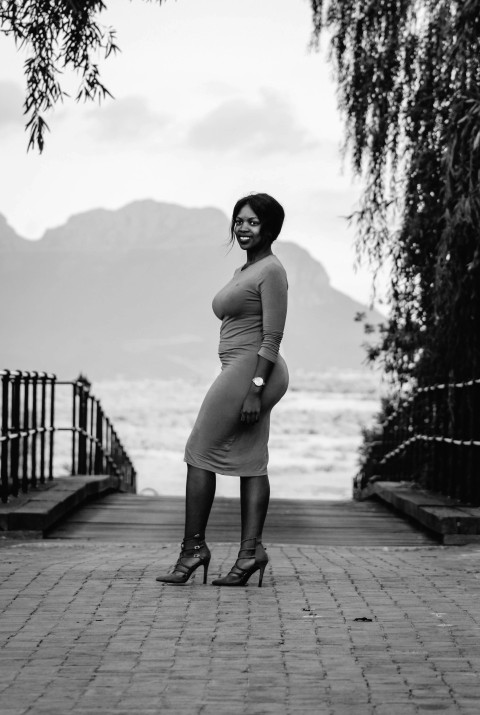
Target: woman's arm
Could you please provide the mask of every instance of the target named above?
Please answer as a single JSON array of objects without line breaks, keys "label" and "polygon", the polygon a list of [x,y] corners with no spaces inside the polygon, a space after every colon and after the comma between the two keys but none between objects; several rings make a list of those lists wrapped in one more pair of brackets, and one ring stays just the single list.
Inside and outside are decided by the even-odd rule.
[{"label": "woman's arm", "polygon": [[[264,387],[257,387],[252,381],[249,390],[243,404],[240,419],[248,424],[252,424],[258,421],[261,407],[261,394]],[[274,365],[271,361],[259,355],[254,375],[251,377],[262,377],[266,383]]]},{"label": "woman's arm", "polygon": [[[275,268],[265,272],[261,279],[259,285],[260,294],[262,305],[262,318],[263,330],[262,343],[258,353],[257,365],[253,377],[262,377],[266,383],[277,359],[279,349],[283,334],[287,310],[287,294],[288,288],[286,276],[282,267]],[[258,387],[252,382],[242,407],[241,416],[241,421],[251,424],[258,421],[261,407],[261,394],[264,387]]]}]

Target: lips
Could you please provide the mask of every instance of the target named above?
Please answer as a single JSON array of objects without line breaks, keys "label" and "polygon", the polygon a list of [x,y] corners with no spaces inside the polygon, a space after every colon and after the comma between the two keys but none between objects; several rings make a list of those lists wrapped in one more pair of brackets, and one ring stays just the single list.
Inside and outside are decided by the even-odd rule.
[{"label": "lips", "polygon": [[248,242],[251,238],[251,236],[238,236],[238,240],[243,243]]}]

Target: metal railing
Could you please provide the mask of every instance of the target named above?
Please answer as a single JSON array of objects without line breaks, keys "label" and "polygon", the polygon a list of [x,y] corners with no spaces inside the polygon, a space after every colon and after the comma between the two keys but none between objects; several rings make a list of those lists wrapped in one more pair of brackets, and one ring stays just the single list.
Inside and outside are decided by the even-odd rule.
[{"label": "metal railing", "polygon": [[410,394],[399,397],[397,408],[373,431],[373,438],[369,439],[364,447],[363,467],[357,478],[357,486],[365,487],[370,479],[383,479],[393,481],[414,481],[423,487],[468,504],[480,507],[480,378],[463,382],[438,384],[416,388]]},{"label": "metal railing", "polygon": [[[11,371],[3,370],[0,374],[1,383],[0,400],[1,404],[0,443],[0,494],[2,502],[7,502],[9,497],[44,485],[54,477],[56,440],[59,433],[68,433],[71,437],[69,474],[74,475],[89,475],[98,474],[113,475],[118,478],[118,488],[123,491],[136,491],[136,472],[111,422],[105,414],[99,400],[90,393],[90,383],[83,375],[74,381],[58,381],[55,375],[42,372]],[[56,424],[58,387],[71,389],[70,424]]]}]

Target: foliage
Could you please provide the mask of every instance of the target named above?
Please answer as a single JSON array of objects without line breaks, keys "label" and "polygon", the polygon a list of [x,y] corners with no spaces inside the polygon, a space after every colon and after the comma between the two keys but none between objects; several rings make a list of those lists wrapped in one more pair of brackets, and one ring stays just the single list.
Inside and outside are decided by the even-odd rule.
[{"label": "foliage", "polygon": [[390,316],[370,357],[381,361],[395,383],[422,383],[479,376],[480,370],[480,16],[478,0],[311,0],[316,43],[325,27],[331,35],[331,53],[338,82],[338,99],[346,124],[346,148],[351,151],[355,172],[364,177],[366,187],[356,217],[358,232],[358,251],[378,268],[386,262],[391,267]]},{"label": "foliage", "polygon": [[[47,124],[43,116],[67,95],[61,84],[61,76],[66,69],[72,69],[80,73],[80,82],[75,100],[93,101],[111,94],[101,81],[97,58],[101,52],[106,57],[118,50],[114,29],[102,25],[99,18],[102,11],[106,9],[106,3],[100,0],[0,0],[0,32],[12,36],[18,46],[27,49],[28,56],[25,62],[26,96],[24,106],[29,134],[28,149],[37,147],[41,153],[44,147]],[[165,0],[157,0],[160,4]]]}]

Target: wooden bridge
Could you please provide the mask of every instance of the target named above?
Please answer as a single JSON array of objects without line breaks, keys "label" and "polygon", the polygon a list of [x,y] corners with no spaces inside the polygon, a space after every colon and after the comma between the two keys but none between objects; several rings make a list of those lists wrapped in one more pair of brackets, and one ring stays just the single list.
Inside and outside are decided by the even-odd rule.
[{"label": "wooden bridge", "polygon": [[[371,500],[362,502],[352,501],[288,500],[272,499],[264,533],[265,543],[279,543],[342,546],[417,546],[437,543],[433,537],[394,512],[382,502]],[[80,508],[47,533],[49,538],[64,539],[89,539],[97,541],[122,542],[155,542],[159,543],[180,542],[183,534],[184,500],[179,497],[154,497],[115,493],[98,499]],[[240,511],[238,499],[217,498],[214,503],[207,533],[208,539],[213,542],[238,542],[240,530]]]}]

